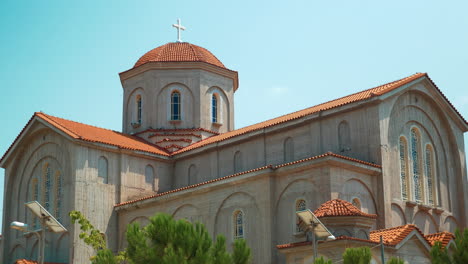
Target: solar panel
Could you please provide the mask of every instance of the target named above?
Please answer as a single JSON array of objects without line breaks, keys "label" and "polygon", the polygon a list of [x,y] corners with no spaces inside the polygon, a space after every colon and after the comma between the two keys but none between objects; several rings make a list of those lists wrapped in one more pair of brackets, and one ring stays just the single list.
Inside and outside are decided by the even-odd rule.
[{"label": "solar panel", "polygon": [[57,233],[65,232],[68,230],[54,218],[40,203],[36,201],[26,202],[25,204],[38,218],[43,219],[45,224],[52,232]]}]

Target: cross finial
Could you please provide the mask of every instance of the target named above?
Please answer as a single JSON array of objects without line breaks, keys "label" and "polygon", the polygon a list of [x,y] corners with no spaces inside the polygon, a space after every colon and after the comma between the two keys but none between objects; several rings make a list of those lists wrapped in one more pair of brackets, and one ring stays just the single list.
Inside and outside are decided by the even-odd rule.
[{"label": "cross finial", "polygon": [[181,37],[181,30],[185,30],[186,29],[185,27],[181,25],[180,19],[181,18],[177,19],[177,24],[173,24],[172,26],[176,28],[177,28],[177,34],[178,38],[177,42],[182,42]]}]

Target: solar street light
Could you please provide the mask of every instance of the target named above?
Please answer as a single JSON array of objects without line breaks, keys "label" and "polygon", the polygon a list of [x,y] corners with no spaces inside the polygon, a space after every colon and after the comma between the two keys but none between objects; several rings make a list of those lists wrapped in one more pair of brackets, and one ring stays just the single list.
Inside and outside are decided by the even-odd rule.
[{"label": "solar street light", "polygon": [[29,208],[35,216],[39,218],[41,225],[41,230],[29,230],[27,224],[21,222],[15,221],[10,224],[10,228],[24,232],[25,234],[29,233],[33,233],[37,235],[40,242],[38,250],[39,250],[39,264],[44,264],[45,257],[44,253],[45,249],[45,231],[48,229],[55,233],[67,232],[66,228],[62,225],[41,205],[37,201],[25,202],[25,206]]},{"label": "solar street light", "polygon": [[335,236],[331,233],[319,219],[313,214],[311,210],[307,209],[308,210],[298,211],[296,213],[300,220],[299,225],[304,232],[310,231],[312,234],[313,256],[313,261],[315,261],[317,254],[317,242],[316,238],[327,241],[336,240]]}]

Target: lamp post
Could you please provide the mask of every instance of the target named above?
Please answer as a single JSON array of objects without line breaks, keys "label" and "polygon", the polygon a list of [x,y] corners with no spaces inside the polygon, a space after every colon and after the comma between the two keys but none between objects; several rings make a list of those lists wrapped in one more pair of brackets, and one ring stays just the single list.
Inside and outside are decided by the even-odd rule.
[{"label": "lamp post", "polygon": [[35,233],[38,237],[41,242],[39,249],[40,259],[39,264],[44,264],[45,258],[44,252],[45,250],[45,239],[46,229],[55,233],[67,232],[67,229],[50,214],[39,202],[35,201],[25,203],[25,205],[40,221],[41,229],[37,231],[32,230],[28,230],[28,225],[24,223],[16,221],[12,222],[10,225],[11,228],[27,233]]},{"label": "lamp post", "polygon": [[38,254],[38,262],[39,264],[43,264],[44,262],[44,258],[45,240],[45,236],[43,221],[41,221],[41,230],[28,230],[28,225],[24,223],[16,221],[13,221],[10,225],[11,228],[16,230],[21,231],[25,234],[32,233],[36,234],[38,238],[39,243]]}]

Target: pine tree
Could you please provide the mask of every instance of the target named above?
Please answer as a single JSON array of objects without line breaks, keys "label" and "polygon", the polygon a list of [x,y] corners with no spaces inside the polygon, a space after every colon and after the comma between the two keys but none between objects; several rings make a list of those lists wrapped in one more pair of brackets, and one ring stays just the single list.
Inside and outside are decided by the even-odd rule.
[{"label": "pine tree", "polygon": [[441,243],[438,240],[431,249],[430,253],[431,257],[431,262],[434,264],[463,264],[468,263],[468,229],[464,229],[462,233],[458,228],[455,232],[455,238],[453,247],[450,248],[452,253],[453,254],[449,254],[447,248],[443,247]]},{"label": "pine tree", "polygon": [[332,264],[332,261],[330,260],[325,260],[325,258],[323,257],[319,257],[321,258],[317,258],[314,262],[314,264]]},{"label": "pine tree", "polygon": [[74,211],[70,213],[72,223],[78,222],[82,231],[80,237],[97,251],[97,255],[91,258],[92,264],[115,264],[120,263],[124,260],[130,264],[156,263],[167,264],[245,264],[250,263],[251,252],[244,239],[236,239],[233,246],[233,252],[231,255],[226,249],[226,240],[224,236],[218,236],[214,245],[206,229],[201,223],[197,223],[193,224],[183,219],[176,221],[169,215],[160,213],[151,218],[149,224],[145,227],[140,227],[138,223],[128,224],[126,235],[128,245],[127,249],[116,256],[106,247],[106,243],[99,230],[95,229],[85,217],[80,212]]},{"label": "pine tree", "polygon": [[390,258],[388,262],[385,263],[387,264],[403,264],[405,263],[403,259],[393,257],[391,258]]},{"label": "pine tree", "polygon": [[343,256],[343,263],[346,264],[369,264],[372,258],[372,255],[369,248],[367,247],[359,247],[357,248],[347,248],[344,253]]}]

